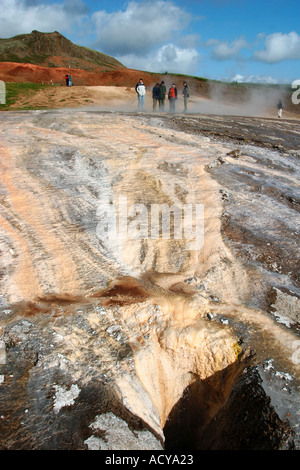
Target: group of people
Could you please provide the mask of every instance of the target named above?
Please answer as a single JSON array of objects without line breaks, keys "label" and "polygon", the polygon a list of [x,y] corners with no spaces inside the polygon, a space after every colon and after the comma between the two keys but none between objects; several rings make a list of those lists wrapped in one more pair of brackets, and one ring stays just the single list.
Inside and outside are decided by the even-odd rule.
[{"label": "group of people", "polygon": [[[167,96],[169,103],[169,111],[174,114],[175,110],[175,104],[178,97],[177,89],[175,83],[169,88],[168,93],[164,81],[161,81],[161,83],[156,83],[152,90],[153,110],[155,112],[158,106],[161,112],[165,111],[165,101]],[[146,88],[141,77],[135,88],[138,98],[138,109],[142,111],[144,108],[144,101],[146,93]],[[188,111],[187,110],[189,97],[189,87],[186,81],[183,81],[183,87],[182,94],[184,102],[184,112]]]},{"label": "group of people", "polygon": [[[174,114],[175,110],[175,106],[178,95],[177,89],[175,83],[169,88],[168,93],[164,81],[161,81],[161,83],[156,83],[152,89],[153,111],[156,111],[157,107],[163,112],[165,111],[165,101],[167,96],[169,103],[169,112]],[[141,77],[135,88],[138,98],[138,109],[143,111],[145,102],[146,87]],[[190,90],[188,84],[184,80],[183,85],[182,95],[184,104],[184,112],[187,112],[189,98],[190,94]],[[278,116],[281,119],[284,106],[284,102],[280,99],[277,104]],[[66,82],[66,86],[72,86],[72,79],[70,74],[66,74],[65,77]]]},{"label": "group of people", "polygon": [[72,86],[72,79],[70,74],[66,74],[65,76],[66,86]]}]

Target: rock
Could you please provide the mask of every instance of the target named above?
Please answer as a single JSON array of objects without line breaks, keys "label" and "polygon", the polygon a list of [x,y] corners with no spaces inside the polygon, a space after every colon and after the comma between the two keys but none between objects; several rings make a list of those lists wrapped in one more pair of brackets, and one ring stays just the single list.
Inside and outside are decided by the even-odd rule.
[{"label": "rock", "polygon": [[237,149],[233,150],[227,153],[227,156],[229,156],[233,158],[239,158],[241,154],[241,153],[240,149]]},{"label": "rock", "polygon": [[[285,330],[267,310],[271,305],[282,308],[289,304],[294,313],[294,302],[289,298],[270,296],[270,284],[296,282],[293,251],[297,233],[294,214],[297,205],[277,198],[276,189],[289,178],[289,186],[296,183],[297,167],[293,155],[280,160],[278,153],[264,147],[244,145],[249,158],[246,171],[241,158],[235,165],[224,165],[224,141],[201,139],[198,125],[221,129],[227,118],[196,118],[197,135],[193,135],[187,116],[178,120],[165,115],[154,121],[144,115],[125,113],[35,111],[0,115],[3,132],[0,158],[2,226],[1,250],[0,347],[0,449],[28,450],[141,449],[147,450],[205,448],[281,448],[287,437],[299,447],[292,414],[298,398],[294,392],[299,373],[297,346],[292,328]],[[292,397],[284,408],[291,418],[277,416],[269,401],[270,392],[256,373],[259,362],[269,358],[285,366],[276,368],[284,375],[284,388],[289,388]],[[185,206],[194,208],[198,218],[186,217]],[[244,117],[238,131],[254,122]],[[276,389],[278,403],[287,391]],[[267,121],[262,132],[272,132],[271,122]],[[153,206],[165,215],[154,219]],[[226,217],[222,217],[223,207],[221,195],[226,199]],[[261,189],[259,203],[254,196],[258,185]],[[192,244],[197,233],[200,237],[201,246]],[[212,158],[216,164],[207,172],[207,166]],[[293,230],[284,229],[293,220]],[[183,133],[176,126],[186,126]],[[287,130],[282,129],[288,143]]]}]

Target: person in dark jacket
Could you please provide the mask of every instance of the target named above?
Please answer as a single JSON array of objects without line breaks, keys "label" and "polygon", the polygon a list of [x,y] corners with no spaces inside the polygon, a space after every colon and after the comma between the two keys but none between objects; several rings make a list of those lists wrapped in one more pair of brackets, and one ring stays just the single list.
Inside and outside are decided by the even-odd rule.
[{"label": "person in dark jacket", "polygon": [[156,83],[152,90],[153,106],[153,111],[156,111],[157,104],[159,103],[160,97],[160,87],[159,83]]},{"label": "person in dark jacket", "polygon": [[184,86],[182,93],[184,100],[184,112],[187,112],[187,109],[189,97],[189,87],[187,83],[188,82],[183,82],[183,86]]},{"label": "person in dark jacket", "polygon": [[163,80],[160,85],[160,93],[159,106],[161,111],[164,111],[165,107],[166,88],[166,87]]}]

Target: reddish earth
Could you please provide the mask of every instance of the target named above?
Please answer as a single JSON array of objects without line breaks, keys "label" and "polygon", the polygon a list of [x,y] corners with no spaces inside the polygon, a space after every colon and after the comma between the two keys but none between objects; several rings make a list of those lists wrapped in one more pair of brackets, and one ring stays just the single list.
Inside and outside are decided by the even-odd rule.
[{"label": "reddish earth", "polygon": [[0,79],[7,82],[27,82],[50,84],[65,84],[65,76],[68,72],[72,77],[73,85],[81,85],[94,86],[98,85],[111,86],[135,86],[141,75],[146,85],[151,84],[156,80],[159,80],[161,76],[157,74],[124,68],[119,68],[115,70],[104,71],[101,67],[92,71],[62,67],[60,68],[50,68],[31,64],[7,62],[0,62]]}]

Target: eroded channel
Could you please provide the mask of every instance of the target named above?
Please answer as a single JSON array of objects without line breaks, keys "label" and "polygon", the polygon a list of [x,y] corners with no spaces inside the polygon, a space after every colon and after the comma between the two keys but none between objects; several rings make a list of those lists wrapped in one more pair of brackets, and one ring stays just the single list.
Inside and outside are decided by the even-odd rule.
[{"label": "eroded channel", "polygon": [[[274,449],[299,447],[299,363],[298,359],[299,291],[297,272],[299,224],[297,198],[299,187],[298,141],[293,148],[272,149],[205,134],[205,126],[211,125],[211,119],[182,117],[179,124],[171,117],[115,113],[73,112],[71,122],[64,112],[13,113],[1,118],[1,218],[2,222],[1,333],[1,449],[20,449]],[[197,225],[193,216],[187,229],[190,239],[178,235],[176,213],[169,218],[170,237],[151,236],[151,209],[160,205],[172,209],[198,205],[203,208],[198,221],[204,241],[193,250]],[[115,220],[123,218],[126,208],[126,235],[116,239],[111,235]],[[289,135],[285,122],[281,133]]]}]

